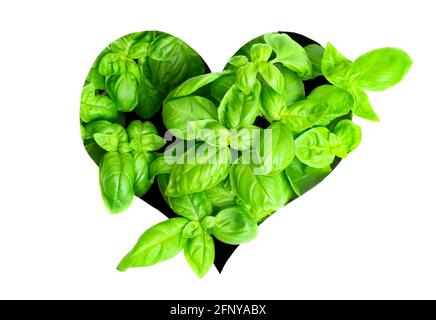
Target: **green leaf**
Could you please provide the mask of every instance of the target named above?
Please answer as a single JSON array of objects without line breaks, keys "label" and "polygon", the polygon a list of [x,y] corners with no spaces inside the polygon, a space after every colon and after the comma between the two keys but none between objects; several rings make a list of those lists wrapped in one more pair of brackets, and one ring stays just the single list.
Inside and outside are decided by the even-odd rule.
[{"label": "green leaf", "polygon": [[311,62],[312,68],[312,78],[322,75],[322,59],[325,51],[323,47],[319,45],[315,44],[311,44],[304,47],[308,57]]},{"label": "green leaf", "polygon": [[150,166],[155,156],[149,152],[133,152],[134,165],[135,171],[134,187],[134,191],[136,196],[141,197],[149,190],[153,182],[154,176],[151,175],[150,170]]},{"label": "green leaf", "polygon": [[408,54],[402,50],[397,48],[382,48],[373,50],[362,55],[353,62],[349,71],[349,75],[352,85],[355,85],[363,89],[375,91],[382,91],[391,87],[400,82],[408,71],[412,64],[412,60]]},{"label": "green leaf", "polygon": [[153,85],[149,79],[144,76],[142,76],[138,83],[138,102],[134,110],[136,114],[145,119],[148,119],[154,116],[160,108],[163,100],[165,96]]},{"label": "green leaf", "polygon": [[170,174],[172,170],[173,166],[173,162],[171,164],[165,156],[155,158],[151,163],[150,166],[150,178],[153,179],[156,175],[165,174]]},{"label": "green leaf", "polygon": [[153,134],[157,135],[158,133],[155,127],[152,122],[148,121],[142,122],[139,120],[133,120],[129,125],[126,130],[129,138],[131,140],[135,139],[140,138],[145,135]]},{"label": "green leaf", "polygon": [[305,90],[303,82],[296,73],[285,68],[278,66],[283,76],[284,80],[285,105],[288,106],[300,100],[304,99],[305,95]]},{"label": "green leaf", "polygon": [[340,145],[344,147],[345,151],[347,154],[351,152],[360,144],[362,135],[360,126],[359,126],[351,121],[346,119],[347,120],[341,120],[335,127],[333,132],[337,138]]},{"label": "green leaf", "polygon": [[190,129],[188,131],[193,133],[193,138],[200,139],[209,144],[215,146],[221,147],[225,147],[229,145],[230,141],[230,135],[229,130],[225,127],[217,120],[208,119],[206,120],[201,120],[189,122],[188,125]]},{"label": "green leaf", "polygon": [[305,50],[295,41],[285,34],[269,33],[264,35],[265,42],[271,46],[276,54],[275,60],[283,64],[287,68],[298,73],[301,78],[305,79],[309,78],[312,72],[311,68],[311,64]]},{"label": "green leaf", "polygon": [[351,61],[343,56],[331,43],[327,43],[327,45],[323,56],[322,63],[322,72],[329,82],[342,88],[348,88],[349,82],[348,73],[351,65]]},{"label": "green leaf", "polygon": [[95,87],[93,83],[90,83],[84,86],[82,93],[80,105],[80,118],[83,122],[88,123],[97,120],[107,120],[112,121],[116,119],[118,115],[118,111],[116,106],[113,102],[108,96],[98,95],[95,94]]},{"label": "green leaf", "polygon": [[300,196],[306,192],[311,189],[323,180],[332,170],[330,166],[328,166],[321,168],[314,168],[306,165],[301,162],[295,157],[290,166],[287,167],[285,171],[289,181],[293,189],[298,196]]},{"label": "green leaf", "polygon": [[263,63],[258,66],[258,70],[260,74],[267,84],[277,92],[277,93],[282,94],[284,89],[284,79],[282,74],[278,68],[271,63]]},{"label": "green leaf", "polygon": [[138,83],[136,77],[131,73],[127,72],[117,76],[111,76],[106,78],[106,85],[108,93],[115,103],[119,111],[127,112],[131,112],[135,107],[138,103]]},{"label": "green leaf", "polygon": [[213,207],[218,208],[223,208],[235,205],[235,195],[232,193],[228,178],[222,182],[215,186],[209,189],[205,190],[206,195],[211,202]]},{"label": "green leaf", "polygon": [[201,88],[217,80],[227,73],[225,72],[218,73],[212,73],[204,74],[191,78],[187,80],[181,84],[176,88],[168,95],[167,100],[174,99],[190,95],[194,93]]},{"label": "green leaf", "polygon": [[247,65],[249,62],[248,58],[245,56],[241,55],[238,55],[231,57],[227,63],[237,68]]},{"label": "green leaf", "polygon": [[327,106],[321,102],[316,101],[314,100],[306,99],[297,102],[290,106],[282,110],[280,117],[280,121],[287,126],[290,130],[295,131],[300,131],[308,128],[314,125],[323,115],[326,112]]},{"label": "green leaf", "polygon": [[283,172],[276,175],[260,175],[251,164],[236,163],[231,166],[230,176],[232,188],[239,199],[248,204],[253,208],[257,208],[261,215],[256,215],[256,213],[252,212],[256,220],[262,220],[267,215],[273,212],[287,204],[293,195],[291,187],[288,182],[286,177]]},{"label": "green leaf", "polygon": [[234,206],[222,210],[215,216],[215,225],[212,229],[212,233],[219,241],[229,244],[239,244],[251,241],[257,236],[258,229],[256,221],[252,217],[247,209],[241,206]]},{"label": "green leaf", "polygon": [[98,70],[101,75],[106,76],[116,75],[120,75],[125,72],[127,68],[126,63],[126,56],[120,53],[114,52],[110,52],[105,55],[102,58],[98,67]]},{"label": "green leaf", "polygon": [[102,148],[107,151],[117,151],[118,147],[118,140],[116,136],[117,135],[101,133],[97,133],[95,134],[94,135],[94,139],[98,145]]},{"label": "green leaf", "polygon": [[235,75],[233,74],[226,74],[215,81],[211,83],[210,92],[213,98],[220,102],[228,91],[234,85],[235,81]]},{"label": "green leaf", "polygon": [[277,93],[273,88],[266,84],[262,86],[260,98],[261,98],[261,107],[262,113],[269,122],[280,119],[280,115],[283,109],[286,105],[286,101],[285,96],[282,92],[282,94]]},{"label": "green leaf", "polygon": [[149,46],[148,51],[147,65],[149,70],[152,81],[159,90],[167,93],[185,80],[204,73],[204,63],[200,56],[184,42],[177,38],[167,34],[163,34],[154,39]]},{"label": "green leaf", "polygon": [[106,206],[111,213],[117,213],[121,212],[129,207],[134,195],[134,181],[135,177],[134,162],[132,157],[129,153],[107,152],[101,161],[99,174],[100,186],[103,199]]},{"label": "green leaf", "polygon": [[211,216],[206,216],[201,222],[201,226],[203,230],[208,231],[214,227],[215,226],[216,218],[217,217]]},{"label": "green leaf", "polygon": [[218,148],[204,144],[196,148],[192,148],[187,151],[183,157],[181,157],[175,165],[171,173],[168,185],[165,192],[166,196],[178,196],[203,191],[215,186],[220,182],[225,179],[229,172],[231,156],[229,148]]},{"label": "green leaf", "polygon": [[203,232],[193,238],[189,239],[186,244],[184,251],[186,260],[197,275],[201,278],[206,274],[213,264],[215,257],[215,249],[213,239],[207,232]]},{"label": "green leaf", "polygon": [[272,47],[266,44],[258,43],[257,44],[253,44],[250,50],[250,52],[251,60],[256,63],[260,63],[267,62],[269,59],[272,53]]},{"label": "green leaf", "polygon": [[256,64],[255,64],[251,62],[241,67],[236,71],[236,81],[235,83],[239,90],[240,90],[247,95],[249,95],[255,85],[257,81],[257,69]]},{"label": "green leaf", "polygon": [[162,117],[166,128],[175,136],[182,139],[189,140],[194,139],[193,135],[188,133],[188,123],[192,121],[205,120],[209,119],[218,120],[217,109],[215,105],[208,99],[198,96],[189,96],[167,101],[163,105]]},{"label": "green leaf", "polygon": [[194,237],[202,233],[203,232],[200,222],[196,221],[190,221],[184,228],[182,232],[182,236],[187,239],[193,238]]},{"label": "green leaf", "polygon": [[331,164],[335,158],[335,154],[331,151],[329,139],[330,139],[330,132],[327,128],[323,127],[319,127],[308,130],[301,135],[295,140],[296,154],[297,158],[302,162],[307,165],[316,168],[322,168],[327,166]]},{"label": "green leaf", "polygon": [[292,133],[286,126],[279,122],[275,122],[266,129],[263,132],[256,154],[260,163],[259,169],[262,174],[276,174],[282,171],[289,166],[293,159],[295,154],[294,145],[294,141]]},{"label": "green leaf", "polygon": [[326,110],[322,115],[319,120],[316,121],[315,125],[325,126],[335,119],[349,113],[353,104],[353,97],[345,90],[335,86],[329,85],[324,85],[314,89],[306,99],[322,104],[326,105]]},{"label": "green leaf", "polygon": [[369,101],[367,94],[362,90],[356,87],[351,87],[349,92],[353,98],[352,113],[362,118],[373,121],[377,122],[381,121],[373,109]]},{"label": "green leaf", "polygon": [[138,59],[146,57],[148,52],[148,48],[150,44],[154,39],[156,34],[154,31],[145,32],[144,36],[143,37],[137,40],[130,46],[128,56],[132,59]]},{"label": "green leaf", "polygon": [[212,203],[204,192],[199,192],[195,193],[192,193],[181,196],[175,197],[168,197],[168,202],[170,206],[177,214],[182,216],[190,220],[195,221],[200,221],[205,217],[212,214]]},{"label": "green leaf", "polygon": [[182,236],[182,230],[188,222],[188,220],[181,218],[172,218],[154,226],[149,229],[141,236],[132,250],[122,259],[117,268],[120,271],[125,271],[129,268],[149,266],[167,260],[176,256],[183,248],[185,244],[185,240]]},{"label": "green leaf", "polygon": [[218,115],[219,121],[225,125],[229,129],[237,127],[240,125],[252,125],[260,111],[260,91],[261,87],[259,82],[257,81],[253,89],[249,95],[245,94],[236,87],[235,85],[231,87],[222,100],[218,108]]},{"label": "green leaf", "polygon": [[141,36],[141,32],[134,32],[136,33],[131,33],[120,38],[119,38],[113,42],[109,45],[109,49],[114,52],[119,53],[126,55],[128,54],[130,46],[137,40],[137,38]]},{"label": "green leaf", "polygon": [[230,135],[230,144],[233,149],[241,151],[250,149],[257,144],[260,138],[260,133],[262,129],[256,126],[252,125],[241,125],[231,130]]}]

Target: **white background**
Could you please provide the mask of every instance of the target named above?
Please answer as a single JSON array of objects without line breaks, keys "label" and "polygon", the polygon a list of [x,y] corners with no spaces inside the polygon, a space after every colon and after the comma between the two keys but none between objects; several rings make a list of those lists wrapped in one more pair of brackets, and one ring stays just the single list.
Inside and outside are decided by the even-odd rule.
[{"label": "white background", "polygon": [[[142,299],[251,298],[267,299],[346,298],[436,298],[436,199],[435,140],[434,120],[436,115],[435,90],[435,35],[429,32],[436,29],[432,1],[214,1],[104,1],[3,1],[0,5],[0,103],[1,109],[0,206],[0,298],[138,298]],[[351,59],[371,49],[384,46],[400,46],[414,58],[414,64],[404,81],[388,91],[369,95],[382,122],[357,121],[363,126],[363,143],[319,186],[277,213],[262,226],[257,239],[238,248],[221,275],[214,269],[200,281],[186,263],[182,254],[170,261],[148,268],[117,272],[115,266],[146,228],[165,218],[138,198],[124,214],[112,216],[107,212],[100,197],[97,168],[82,148],[79,130],[79,101],[82,83],[93,60],[108,43],[125,34],[149,29],[158,29],[180,37],[200,53],[214,71],[219,71],[239,46],[258,35],[277,30],[296,31],[324,44],[330,41]]]}]

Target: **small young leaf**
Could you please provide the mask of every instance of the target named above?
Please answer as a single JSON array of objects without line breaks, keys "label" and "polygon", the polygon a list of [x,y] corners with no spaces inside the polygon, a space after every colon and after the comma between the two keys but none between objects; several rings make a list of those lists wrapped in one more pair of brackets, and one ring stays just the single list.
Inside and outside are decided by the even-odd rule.
[{"label": "small young leaf", "polygon": [[256,63],[260,63],[267,62],[272,54],[272,47],[266,44],[258,43],[257,44],[253,44],[250,50],[250,52],[251,60]]},{"label": "small young leaf", "polygon": [[296,154],[297,158],[302,162],[307,165],[316,168],[323,168],[331,164],[335,158],[335,154],[331,151],[330,144],[330,132],[327,128],[323,127],[319,127],[308,130],[301,135],[295,140]]},{"label": "small young leaf", "polygon": [[349,84],[348,73],[351,65],[351,61],[344,57],[331,43],[327,43],[327,45],[323,56],[322,63],[322,72],[329,82],[342,88],[346,88]]},{"label": "small young leaf", "polygon": [[341,120],[335,127],[333,132],[338,139],[339,143],[344,147],[347,154],[351,152],[360,144],[362,135],[360,126],[356,124],[349,120]]},{"label": "small young leaf", "polygon": [[194,237],[188,240],[185,246],[184,252],[186,260],[197,275],[201,278],[206,274],[213,264],[215,257],[215,250],[214,243],[212,238],[207,232],[202,232]]},{"label": "small young leaf", "polygon": [[367,94],[362,90],[356,87],[351,87],[349,91],[353,98],[353,103],[352,108],[353,114],[365,119],[377,122],[380,122],[379,118],[373,109],[369,101]]},{"label": "small young leaf", "polygon": [[238,55],[231,57],[227,63],[237,68],[247,65],[249,62],[248,58],[242,55]]},{"label": "small young leaf", "polygon": [[277,93],[282,94],[284,89],[284,79],[282,74],[278,68],[277,67],[270,63],[263,63],[258,66],[258,70],[262,77],[269,86],[274,89]]},{"label": "small young leaf", "polygon": [[246,65],[239,68],[236,72],[236,80],[235,84],[241,91],[247,95],[249,95],[255,85],[257,81],[257,68],[255,64],[251,62]]}]

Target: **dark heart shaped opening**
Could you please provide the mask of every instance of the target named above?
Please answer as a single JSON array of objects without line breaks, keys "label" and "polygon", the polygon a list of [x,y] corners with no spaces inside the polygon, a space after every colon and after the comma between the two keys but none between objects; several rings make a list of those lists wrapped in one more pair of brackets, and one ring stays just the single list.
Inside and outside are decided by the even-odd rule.
[{"label": "dark heart shaped opening", "polygon": [[[156,180],[149,190],[141,199],[156,209],[163,213],[166,217],[171,218],[177,216],[164,200],[160,192],[160,191]],[[215,259],[214,263],[218,271],[221,272],[229,258],[234,252],[238,246],[236,245],[229,245],[221,242],[214,239],[215,243]],[[324,77],[320,76],[310,80],[304,81],[304,84],[306,95],[310,93],[315,88],[324,84],[328,84],[328,81]],[[291,32],[280,32],[287,34],[302,46],[306,46],[310,44],[318,44],[316,41],[299,34]],[[160,135],[162,135],[167,131],[162,120],[161,112],[158,112],[153,118],[149,119],[156,127]],[[140,120],[144,120],[134,113],[130,113],[126,113],[126,126],[132,121],[137,119]],[[269,125],[266,120],[262,121],[259,117],[255,124],[260,127],[265,128]],[[331,166],[333,170],[340,162],[340,158],[336,158]],[[211,72],[206,63],[205,61],[205,65],[207,72]]]}]

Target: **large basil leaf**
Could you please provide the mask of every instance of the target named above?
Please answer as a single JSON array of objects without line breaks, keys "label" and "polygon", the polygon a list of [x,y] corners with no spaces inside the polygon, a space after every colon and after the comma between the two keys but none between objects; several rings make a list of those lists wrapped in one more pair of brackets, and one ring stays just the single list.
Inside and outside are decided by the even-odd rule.
[{"label": "large basil leaf", "polygon": [[208,215],[212,214],[212,203],[204,192],[198,192],[176,197],[168,197],[168,203],[173,210],[178,214],[190,220],[197,221],[201,220]]},{"label": "large basil leaf", "polygon": [[204,63],[197,53],[185,43],[179,39],[167,34],[162,34],[152,41],[148,49],[148,53],[147,64],[149,68],[151,79],[158,89],[167,93],[171,91],[175,87],[185,80],[204,72]]},{"label": "large basil leaf", "polygon": [[276,54],[275,60],[283,64],[287,68],[298,73],[301,78],[306,79],[310,77],[312,72],[311,63],[303,47],[302,47],[295,41],[285,34],[270,33],[264,35],[265,42],[271,46]]},{"label": "large basil leaf", "polygon": [[314,78],[318,76],[322,75],[322,71],[321,67],[322,63],[322,59],[325,51],[323,47],[319,45],[315,44],[311,44],[304,47],[308,57],[311,62],[312,68],[312,74],[311,78]]},{"label": "large basil leaf", "polygon": [[323,127],[318,127],[309,130],[305,132],[301,135],[295,140],[295,146],[296,148],[295,153],[298,159],[305,164],[309,166],[317,168],[321,168],[325,167],[329,165],[334,161],[335,155],[332,151],[330,145],[330,132],[327,128]]},{"label": "large basil leaf", "polygon": [[112,98],[116,105],[119,111],[126,112],[131,112],[135,108],[138,103],[138,81],[134,74],[126,72],[118,76],[110,76],[106,78],[106,86],[108,94]]},{"label": "large basil leaf", "polygon": [[137,267],[150,266],[159,262],[167,260],[177,255],[183,248],[186,242],[182,235],[182,230],[188,222],[188,220],[183,218],[171,218],[148,229],[139,239],[131,251],[122,259],[117,268],[120,271],[125,271],[129,268]]},{"label": "large basil leaf", "polygon": [[325,105],[326,109],[320,118],[316,121],[315,125],[325,126],[335,119],[348,113],[353,105],[353,97],[345,90],[335,86],[329,85],[324,85],[319,87],[318,87],[311,92],[307,99]]},{"label": "large basil leaf", "polygon": [[187,240],[184,251],[185,257],[187,261],[196,274],[201,278],[205,275],[213,264],[215,257],[215,249],[214,242],[212,238],[207,232],[202,232],[196,236],[192,238]]},{"label": "large basil leaf", "polygon": [[381,91],[389,88],[395,85],[402,80],[412,64],[412,60],[408,54],[402,50],[397,48],[381,48],[373,50],[362,55],[353,62],[349,71],[349,76],[352,84],[364,89],[376,91]]},{"label": "large basil leaf", "polygon": [[262,174],[275,174],[283,170],[290,165],[295,155],[293,134],[286,126],[279,122],[275,122],[266,129],[263,132],[258,148],[256,150],[260,166],[256,168],[259,169]]},{"label": "large basil leaf", "polygon": [[210,92],[213,98],[220,102],[228,91],[234,85],[235,81],[235,75],[236,74],[232,73],[230,74],[226,74],[222,76],[213,82],[211,83]]},{"label": "large basil leaf", "polygon": [[230,176],[232,189],[236,194],[239,199],[256,209],[256,211],[251,212],[256,220],[261,220],[267,215],[282,207],[289,202],[293,195],[292,189],[288,182],[284,172],[274,175],[260,175],[251,164],[245,164],[237,163],[232,165]]},{"label": "large basil leaf", "polygon": [[102,196],[105,204],[109,211],[113,213],[118,213],[129,207],[134,195],[134,182],[135,178],[134,161],[131,155],[127,153],[109,152],[104,155],[100,165],[99,177]]},{"label": "large basil leaf", "polygon": [[218,108],[218,118],[228,129],[234,128],[240,125],[252,125],[260,111],[260,94],[261,86],[258,80],[248,96],[238,89],[235,85],[231,87],[222,100]]},{"label": "large basil leaf", "polygon": [[300,196],[306,192],[311,189],[323,180],[332,170],[330,166],[328,166],[321,168],[314,168],[306,165],[301,162],[295,157],[290,166],[287,167],[285,171],[293,190],[294,190],[297,195]]},{"label": "large basil leaf", "polygon": [[107,120],[112,121],[116,119],[118,115],[118,111],[116,106],[112,100],[107,96],[99,95],[95,93],[96,89],[94,83],[89,83],[83,87],[81,98],[80,107],[80,118],[83,122],[88,123],[92,121],[99,120]]},{"label": "large basil leaf", "polygon": [[342,88],[347,88],[349,84],[348,72],[351,65],[351,61],[343,56],[331,43],[327,43],[327,45],[323,56],[322,63],[322,72],[329,82]]},{"label": "large basil leaf", "polygon": [[200,96],[188,96],[172,100],[166,101],[163,106],[162,115],[165,126],[175,136],[187,140],[194,139],[193,134],[188,134],[188,122],[193,121],[204,120],[209,119],[218,120],[217,109],[215,105],[209,100]]},{"label": "large basil leaf", "polygon": [[240,206],[234,206],[222,210],[215,216],[215,224],[212,229],[212,233],[219,241],[229,244],[241,244],[252,240],[257,236],[258,228],[256,221],[253,218],[247,208]]},{"label": "large basil leaf", "polygon": [[290,130],[295,131],[300,131],[308,128],[315,124],[323,115],[328,107],[324,103],[309,99],[305,99],[297,102],[292,105],[287,107],[283,109],[280,115],[280,121],[286,125]]},{"label": "large basil leaf", "polygon": [[203,191],[215,186],[229,175],[231,156],[229,148],[219,148],[203,144],[198,147],[189,149],[178,161],[174,166],[170,176],[169,182],[165,192],[166,196],[179,196],[191,193]]}]

